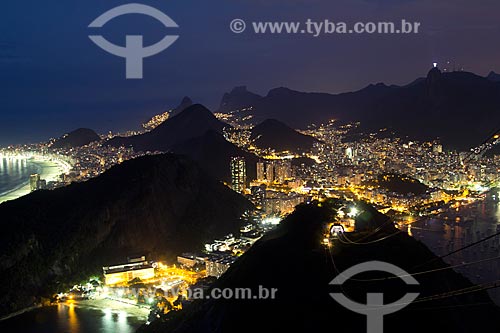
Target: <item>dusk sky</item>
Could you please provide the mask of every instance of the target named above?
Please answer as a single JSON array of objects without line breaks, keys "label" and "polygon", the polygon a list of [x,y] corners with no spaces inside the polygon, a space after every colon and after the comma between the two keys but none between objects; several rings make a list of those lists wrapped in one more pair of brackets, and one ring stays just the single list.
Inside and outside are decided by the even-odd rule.
[{"label": "dusk sky", "polygon": [[[0,17],[0,145],[40,141],[55,137],[78,127],[89,127],[99,132],[133,129],[150,116],[176,106],[184,95],[215,110],[223,94],[238,85],[247,85],[249,90],[262,94],[275,87],[284,86],[297,90],[336,93],[360,89],[370,83],[405,84],[426,74],[433,61],[441,63],[451,59],[460,68],[485,76],[492,70],[500,71],[500,22],[498,18],[500,4],[499,0],[342,0],[338,1],[296,0],[279,1],[275,0],[197,0],[137,1],[156,7],[168,15],[179,25],[179,29],[167,29],[153,18],[142,15],[128,15],[114,19],[97,31],[87,27],[93,20],[109,9],[130,2],[113,0],[62,1],[58,0],[34,1],[35,0],[4,2]],[[276,34],[257,35],[248,30],[241,34],[232,33],[228,25],[235,17],[248,21],[282,21],[303,22],[309,18],[319,21],[327,19],[336,22],[398,21],[402,19],[421,22],[420,34],[406,35],[324,35],[320,36]],[[126,34],[144,35],[145,45],[154,44],[169,33],[181,36],[170,48],[155,56],[144,60],[144,80],[125,80],[125,60],[107,53],[98,47],[87,36],[91,34],[101,34],[115,44],[124,45]]]}]

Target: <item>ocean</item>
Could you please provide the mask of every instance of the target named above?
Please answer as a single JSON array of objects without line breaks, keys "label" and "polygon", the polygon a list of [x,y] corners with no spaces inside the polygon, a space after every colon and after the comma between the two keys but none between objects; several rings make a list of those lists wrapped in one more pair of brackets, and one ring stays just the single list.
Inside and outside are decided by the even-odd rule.
[{"label": "ocean", "polygon": [[[490,192],[486,200],[477,202],[471,205],[463,206],[455,211],[449,211],[443,215],[444,219],[429,219],[413,224],[409,230],[410,235],[426,244],[437,256],[442,256],[500,232],[500,204],[498,192]],[[449,256],[444,259],[449,265],[464,265],[462,266],[455,269],[476,284],[487,284],[498,280],[500,276],[500,237],[499,235],[477,245]],[[495,288],[488,291],[494,302],[500,306],[500,288]]]},{"label": "ocean", "polygon": [[33,162],[27,159],[17,158],[9,158],[5,157],[0,159],[0,198],[29,184],[29,176],[34,173],[41,173],[42,169],[40,165]]},{"label": "ocean", "polygon": [[33,310],[7,320],[0,321],[0,331],[4,332],[21,333],[134,333],[140,326],[146,322],[147,312],[142,315],[138,315],[136,310],[131,313],[130,309],[110,309],[74,304],[62,303],[57,305]]}]

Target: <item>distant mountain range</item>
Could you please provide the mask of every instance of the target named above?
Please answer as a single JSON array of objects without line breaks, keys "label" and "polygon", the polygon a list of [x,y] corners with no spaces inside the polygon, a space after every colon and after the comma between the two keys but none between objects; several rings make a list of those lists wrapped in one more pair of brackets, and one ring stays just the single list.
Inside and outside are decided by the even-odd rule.
[{"label": "distant mountain range", "polygon": [[[107,144],[115,146],[131,146],[137,151],[157,151],[172,152],[186,155],[198,162],[210,174],[218,179],[226,181],[230,181],[230,161],[231,157],[241,156],[246,158],[248,179],[256,179],[255,163],[259,160],[255,155],[244,151],[226,140],[222,134],[224,128],[231,128],[231,126],[218,120],[211,111],[199,104],[189,106],[191,100],[186,97],[179,108],[181,111],[161,124],[153,130],[144,134],[130,137],[120,137],[109,140]],[[252,138],[256,146],[262,149],[270,148],[279,151],[288,150],[295,153],[308,151],[317,140],[309,136],[301,134],[278,120],[268,119],[259,124],[252,129]]]},{"label": "distant mountain range", "polygon": [[101,140],[100,139],[99,135],[94,131],[90,129],[84,128],[79,128],[63,136],[55,141],[51,147],[52,148],[70,148],[81,147],[93,142]]},{"label": "distant mountain range", "polygon": [[286,88],[274,88],[264,97],[248,91],[245,87],[238,87],[223,96],[218,112],[226,112],[243,109],[250,109],[255,124],[268,119],[277,119],[285,122],[294,128],[306,129],[309,125],[324,123],[334,118],[342,123],[356,121],[361,121],[362,130],[368,131],[389,128],[413,139],[428,140],[440,138],[445,146],[453,148],[466,149],[482,143],[491,132],[500,128],[500,84],[499,75],[493,72],[486,78],[467,72],[455,72],[443,73],[437,68],[433,68],[425,78],[420,78],[405,86],[389,86],[379,83],[354,92],[337,94],[299,92]]},{"label": "distant mountain range", "polygon": [[64,283],[79,281],[90,274],[99,274],[103,265],[116,264],[125,261],[127,255],[144,254],[154,258],[173,260],[177,254],[202,248],[205,242],[238,230],[242,213],[253,206],[243,197],[209,176],[191,160],[177,155],[168,154],[143,157],[128,161],[114,167],[99,177],[52,191],[38,191],[16,200],[0,204],[1,225],[0,242],[0,315],[31,305],[34,296],[47,295],[65,288]]},{"label": "distant mountain range", "polygon": [[251,139],[253,140],[254,145],[262,149],[271,148],[277,151],[289,151],[293,153],[297,153],[310,151],[313,146],[318,140],[310,136],[302,134],[291,128],[284,123],[274,119],[268,119],[259,124],[252,129]]}]

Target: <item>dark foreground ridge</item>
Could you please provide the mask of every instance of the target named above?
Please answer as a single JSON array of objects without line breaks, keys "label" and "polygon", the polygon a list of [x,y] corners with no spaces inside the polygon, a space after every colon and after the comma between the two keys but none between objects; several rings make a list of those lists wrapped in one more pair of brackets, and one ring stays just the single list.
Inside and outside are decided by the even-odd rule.
[{"label": "dark foreground ridge", "polygon": [[240,215],[252,206],[248,201],[209,176],[189,159],[171,154],[138,158],[114,167],[102,175],[86,182],[51,191],[38,191],[24,197],[0,205],[1,226],[0,241],[0,316],[31,305],[42,296],[49,296],[53,293],[66,289],[67,284],[81,281],[84,277],[101,272],[101,266],[122,262],[126,255],[139,253],[146,254],[152,259],[164,259],[171,260],[179,253],[201,247],[204,242],[238,230]]},{"label": "dark foreground ridge", "polygon": [[278,289],[275,300],[196,300],[180,312],[171,312],[163,322],[158,321],[139,329],[140,333],[158,333],[162,332],[181,333],[242,332],[318,332],[322,331],[360,333],[367,332],[366,316],[352,312],[341,306],[330,297],[328,293],[342,293],[359,303],[366,304],[367,292],[383,292],[385,304],[394,302],[410,292],[420,292],[419,300],[400,311],[384,317],[384,332],[394,333],[407,332],[497,332],[500,327],[498,322],[499,310],[484,291],[465,294],[422,302],[422,298],[471,287],[473,283],[451,269],[434,273],[415,276],[421,286],[408,286],[398,278],[381,281],[358,281],[391,276],[383,273],[362,273],[340,287],[329,286],[329,282],[341,272],[357,264],[375,260],[391,263],[411,273],[445,267],[445,263],[435,257],[427,247],[405,234],[397,231],[388,218],[369,206],[362,204],[364,212],[357,218],[356,227],[364,231],[348,234],[349,239],[365,245],[348,245],[336,241],[330,250],[321,244],[324,223],[331,220],[339,204],[334,201],[301,205],[274,230],[259,241],[234,264],[213,286],[220,288],[250,288],[255,292],[261,286]]},{"label": "dark foreground ridge", "polygon": [[245,157],[248,179],[256,179],[256,164],[259,160],[257,156],[251,153],[245,151],[225,139],[222,134],[214,131],[207,131],[204,135],[186,141],[172,147],[172,152],[179,154],[185,155],[195,161],[210,175],[216,179],[230,183],[231,179],[231,174],[229,166],[232,157]]}]

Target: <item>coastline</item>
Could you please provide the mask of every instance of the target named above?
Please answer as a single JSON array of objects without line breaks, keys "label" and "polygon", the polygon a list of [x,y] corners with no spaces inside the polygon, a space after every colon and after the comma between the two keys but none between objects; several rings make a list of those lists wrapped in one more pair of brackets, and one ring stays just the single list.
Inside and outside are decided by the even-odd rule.
[{"label": "coastline", "polygon": [[[66,171],[67,167],[62,161],[52,160],[41,157],[36,156],[28,160],[28,162],[36,165],[40,170],[39,174],[41,178],[46,180],[47,182],[59,180],[59,176]],[[0,196],[0,204],[7,201],[16,199],[26,195],[31,192],[30,188],[29,179],[26,179],[26,182],[11,191],[7,192]]]},{"label": "coastline", "polygon": [[0,317],[0,322],[3,321],[13,318],[28,312],[38,309],[42,307],[41,305],[33,305],[35,306],[28,307],[17,311],[6,315],[2,317]]},{"label": "coastline", "polygon": [[146,320],[150,312],[149,308],[137,305],[127,303],[107,298],[100,298],[102,299],[88,300],[78,300],[67,302],[59,303],[62,304],[74,304],[75,306],[99,310],[110,310],[125,311],[129,315]]},{"label": "coastline", "polygon": [[29,312],[42,308],[60,305],[73,306],[95,310],[110,311],[121,311],[125,312],[130,316],[146,321],[150,311],[148,308],[136,305],[130,304],[107,298],[100,298],[102,299],[88,300],[75,300],[57,303],[53,303],[49,305],[36,305],[22,309],[4,316],[0,318],[0,322],[8,320]]}]

